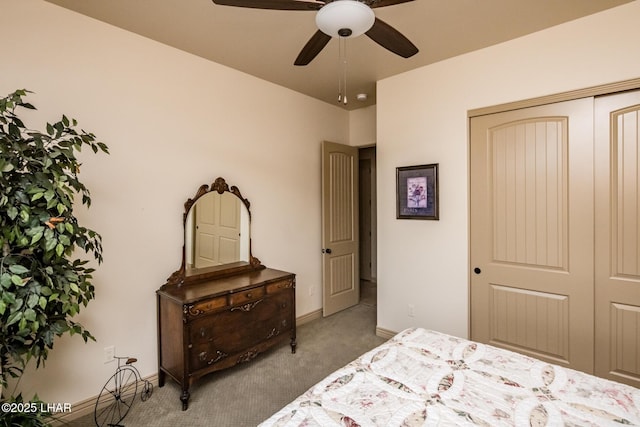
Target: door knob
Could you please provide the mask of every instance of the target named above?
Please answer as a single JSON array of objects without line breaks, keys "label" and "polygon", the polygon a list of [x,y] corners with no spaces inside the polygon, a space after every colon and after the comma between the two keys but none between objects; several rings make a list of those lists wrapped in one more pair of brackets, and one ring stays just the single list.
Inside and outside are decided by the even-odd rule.
[{"label": "door knob", "polygon": [[473,271],[474,271],[474,273],[479,275],[480,273],[481,275],[481,269],[479,267],[475,267]]},{"label": "door knob", "polygon": [[333,251],[329,248],[325,248],[327,249],[322,249],[322,253],[331,254],[332,252]]}]

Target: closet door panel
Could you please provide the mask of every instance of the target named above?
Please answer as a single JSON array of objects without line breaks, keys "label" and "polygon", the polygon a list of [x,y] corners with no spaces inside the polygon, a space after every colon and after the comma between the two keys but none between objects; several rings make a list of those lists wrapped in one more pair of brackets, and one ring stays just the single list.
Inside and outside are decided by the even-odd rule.
[{"label": "closet door panel", "polygon": [[618,381],[640,387],[640,153],[639,145],[640,135],[640,91],[636,91],[597,98],[595,102],[596,132],[596,202],[595,209],[596,231],[595,259],[596,293],[595,317],[596,323],[596,374]]},{"label": "closet door panel", "polygon": [[588,98],[471,118],[470,128],[471,278],[471,339],[514,350],[576,369],[593,373],[593,98]]}]

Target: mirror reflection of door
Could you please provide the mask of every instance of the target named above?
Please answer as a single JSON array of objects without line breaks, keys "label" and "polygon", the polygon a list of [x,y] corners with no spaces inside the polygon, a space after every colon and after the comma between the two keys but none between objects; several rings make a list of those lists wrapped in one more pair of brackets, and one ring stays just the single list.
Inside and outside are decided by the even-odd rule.
[{"label": "mirror reflection of door", "polygon": [[234,195],[225,191],[220,197],[203,197],[194,206],[195,249],[194,254],[195,268],[214,266],[237,261],[240,257],[240,200]]}]

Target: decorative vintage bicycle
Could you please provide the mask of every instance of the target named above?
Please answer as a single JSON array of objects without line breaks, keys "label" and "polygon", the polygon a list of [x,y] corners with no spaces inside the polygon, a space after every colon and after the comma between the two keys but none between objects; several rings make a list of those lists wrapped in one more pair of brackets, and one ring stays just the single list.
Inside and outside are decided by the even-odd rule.
[{"label": "decorative vintage bicycle", "polygon": [[[142,388],[140,394],[141,401],[145,401],[150,397],[153,392],[153,385],[150,381],[142,379],[138,370],[133,364],[138,359],[129,357],[114,357],[119,362],[115,373],[111,376],[102,389],[97,399],[94,411],[94,419],[98,427],[123,427],[120,423],[126,416],[134,402],[139,383],[142,382]],[[121,362],[126,359],[124,366]]]}]

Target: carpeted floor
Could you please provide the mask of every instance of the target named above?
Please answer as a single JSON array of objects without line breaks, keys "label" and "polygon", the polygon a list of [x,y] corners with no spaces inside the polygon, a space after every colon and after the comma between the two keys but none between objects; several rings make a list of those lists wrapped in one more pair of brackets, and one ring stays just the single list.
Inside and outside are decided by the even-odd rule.
[{"label": "carpeted floor", "polygon": [[376,283],[369,281],[365,280],[361,280],[360,285],[360,304],[372,306],[376,306],[377,302],[377,287]]},{"label": "carpeted floor", "polygon": [[[188,411],[181,411],[180,387],[169,379],[163,388],[156,387],[150,399],[142,403],[138,398],[122,423],[128,427],[202,426],[233,427],[255,426],[329,374],[385,340],[375,335],[376,319],[375,299],[369,299],[360,304],[326,318],[316,320],[299,327],[297,333],[298,346],[296,354],[291,354],[288,342],[259,356],[250,363],[242,365],[204,377],[191,388],[191,397]],[[92,414],[69,423],[70,427],[87,427],[95,425]]]}]

